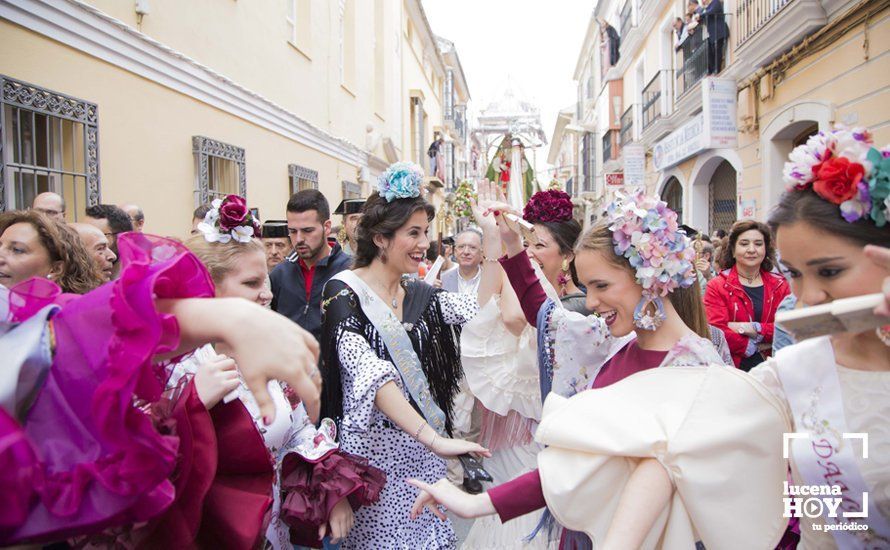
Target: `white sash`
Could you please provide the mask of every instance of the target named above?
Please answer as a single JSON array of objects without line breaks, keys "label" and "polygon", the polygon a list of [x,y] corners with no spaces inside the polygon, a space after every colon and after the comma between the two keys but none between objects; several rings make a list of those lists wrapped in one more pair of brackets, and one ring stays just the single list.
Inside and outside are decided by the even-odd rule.
[{"label": "white sash", "polygon": [[[811,485],[840,486],[842,501],[836,518],[828,517],[827,507],[823,507],[823,518],[828,526],[856,523],[869,525],[868,531],[846,530],[839,529],[830,531],[840,549],[862,549],[885,548],[890,538],[890,525],[877,508],[875,500],[862,496],[868,492],[868,487],[859,470],[850,438],[843,437],[850,432],[845,419],[841,390],[834,353],[829,336],[806,340],[783,349],[776,355],[777,371],[794,417],[794,426],[797,433],[807,433],[809,437],[791,439],[791,448],[795,462],[805,483]],[[858,514],[858,517],[843,517],[843,512]]]},{"label": "white sash", "polygon": [[419,408],[427,423],[441,435],[445,436],[445,414],[434,400],[429,390],[429,384],[410,339],[403,325],[384,302],[366,283],[351,270],[345,270],[331,277],[345,283],[354,291],[364,312],[379,334],[404,382],[409,393]]}]

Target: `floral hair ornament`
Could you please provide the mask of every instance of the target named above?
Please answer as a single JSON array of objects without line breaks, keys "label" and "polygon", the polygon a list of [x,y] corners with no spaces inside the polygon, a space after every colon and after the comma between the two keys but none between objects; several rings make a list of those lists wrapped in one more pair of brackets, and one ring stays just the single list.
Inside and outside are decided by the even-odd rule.
[{"label": "floral hair ornament", "polygon": [[396,199],[415,198],[420,196],[424,175],[423,169],[419,165],[409,162],[398,162],[389,166],[378,178],[378,194],[385,198],[388,203]]},{"label": "floral hair ornament", "polygon": [[637,281],[643,288],[643,295],[634,312],[634,323],[639,329],[654,330],[660,326],[666,318],[662,298],[677,288],[691,286],[696,280],[694,265],[695,251],[686,235],[679,230],[676,213],[669,209],[664,201],[638,192],[628,196],[618,193],[617,199],[608,206],[606,216],[613,239],[615,253],[627,259],[635,271]]},{"label": "floral hair ornament", "polygon": [[550,190],[540,191],[531,196],[528,202],[523,209],[523,219],[531,223],[565,222],[573,219],[573,204],[570,195],[560,190],[554,190]]},{"label": "floral hair ornament", "polygon": [[245,199],[238,195],[229,195],[222,199],[215,199],[202,222],[198,224],[197,228],[208,242],[218,242],[224,244],[232,240],[243,243],[250,242],[253,238],[261,236],[261,227],[259,223],[249,210]]},{"label": "floral hair ornament", "polygon": [[783,177],[789,191],[812,189],[821,198],[839,206],[841,216],[850,224],[863,219],[872,221],[879,227],[883,227],[890,218],[890,145],[880,150],[874,147],[872,137],[868,130],[861,128],[851,129],[838,128],[833,130],[816,134],[793,150],[783,170]]}]

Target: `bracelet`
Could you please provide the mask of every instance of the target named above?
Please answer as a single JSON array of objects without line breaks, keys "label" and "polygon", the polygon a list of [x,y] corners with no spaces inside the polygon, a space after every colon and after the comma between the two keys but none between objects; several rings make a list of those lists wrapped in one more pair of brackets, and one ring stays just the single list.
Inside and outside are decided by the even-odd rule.
[{"label": "bracelet", "polygon": [[433,446],[438,436],[437,432],[433,429],[433,436],[427,446],[430,450],[433,450]]},{"label": "bracelet", "polygon": [[424,420],[416,431],[414,435],[414,439],[418,441],[420,440],[420,435],[426,426],[427,424]]},{"label": "bracelet", "polygon": [[483,254],[483,261],[488,262],[496,263],[499,262],[499,258],[489,258]]}]

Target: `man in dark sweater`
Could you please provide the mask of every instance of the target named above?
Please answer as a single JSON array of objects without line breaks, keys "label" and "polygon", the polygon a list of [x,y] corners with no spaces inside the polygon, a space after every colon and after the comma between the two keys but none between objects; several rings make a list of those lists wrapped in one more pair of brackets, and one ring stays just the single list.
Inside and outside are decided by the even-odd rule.
[{"label": "man in dark sweater", "polygon": [[286,215],[288,235],[294,251],[272,271],[270,276],[273,295],[272,309],[286,316],[319,339],[321,332],[321,304],[323,287],[330,278],[349,267],[352,259],[342,251],[338,244],[330,245],[327,238],[331,228],[329,205],[323,194],[316,190],[304,190],[293,195],[288,202]]}]

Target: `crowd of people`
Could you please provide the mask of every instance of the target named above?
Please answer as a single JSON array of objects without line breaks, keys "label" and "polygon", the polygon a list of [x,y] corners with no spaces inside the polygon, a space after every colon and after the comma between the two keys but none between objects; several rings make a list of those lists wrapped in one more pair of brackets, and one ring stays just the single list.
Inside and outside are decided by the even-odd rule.
[{"label": "crowd of people", "polygon": [[[890,435],[884,427],[890,405],[890,149],[875,148],[867,131],[838,130],[817,134],[793,153],[784,173],[789,186],[766,223],[746,219],[710,236],[682,224],[664,202],[639,191],[618,196],[587,231],[576,221],[571,197],[560,190],[539,191],[520,210],[507,202],[501,182],[478,181],[470,226],[432,243],[428,232],[437,212],[422,196],[423,171],[409,162],[391,165],[368,198],[344,200],[333,212],[323,193],[306,189],[289,197],[285,220],[256,220],[243,197],[228,195],[195,210],[191,233],[181,240],[153,236],[138,205],[92,205],[79,223],[66,223],[63,197],[42,192],[28,210],[0,213],[0,442],[0,544],[51,544],[57,547],[394,548],[672,548],[881,547],[890,544]],[[866,294],[880,294],[876,329],[797,341],[775,324],[776,312]],[[799,527],[783,515],[783,488],[788,484],[841,486],[848,509],[868,510],[868,530],[827,529],[837,518],[803,516]],[[816,433],[825,445],[793,442],[790,459],[783,457],[783,433]],[[840,438],[846,432],[870,433],[871,454],[856,446]],[[457,517],[474,520],[459,538],[453,527]],[[829,456],[837,467],[827,477],[818,465]]]}]

